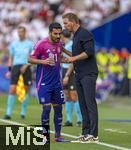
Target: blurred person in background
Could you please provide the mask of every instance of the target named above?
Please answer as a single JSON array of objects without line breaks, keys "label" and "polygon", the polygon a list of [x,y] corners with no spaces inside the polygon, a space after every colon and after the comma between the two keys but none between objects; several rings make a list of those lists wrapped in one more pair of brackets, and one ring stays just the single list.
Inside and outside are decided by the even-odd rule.
[{"label": "blurred person in background", "polygon": [[[71,65],[67,63],[63,63],[62,66],[63,85],[64,93],[66,97],[65,108],[66,106],[66,117],[67,121],[65,122],[64,126],[73,126],[72,120],[73,110],[74,108],[76,113],[77,119],[77,125],[80,126],[82,121],[80,109],[78,101],[78,98],[76,90],[75,80],[74,73],[74,69],[72,63]],[[62,32],[61,38],[65,45],[66,46],[64,46],[66,50],[72,51],[72,47],[71,32],[67,31],[69,30],[64,29]],[[67,55],[65,54],[62,55],[65,57],[67,57]]]},{"label": "blurred person in background", "polygon": [[120,54],[120,58],[123,65],[124,65],[128,58],[129,57],[129,53],[127,48],[123,47],[124,48],[121,48]]},{"label": "blurred person in background", "polygon": [[21,114],[21,118],[25,118],[26,114],[27,104],[28,106],[29,97],[28,93],[29,87],[31,84],[31,73],[30,66],[28,63],[28,57],[32,50],[33,44],[30,40],[26,38],[26,28],[23,26],[19,26],[17,29],[18,37],[19,35],[19,40],[18,40],[11,42],[10,46],[9,47],[9,51],[8,68],[8,72],[6,73],[6,77],[9,78],[11,77],[9,92],[8,98],[7,101],[7,107],[6,112],[5,119],[11,119],[11,116],[16,97],[16,88],[17,84],[20,74],[24,75],[23,76],[26,93],[26,95],[24,100],[22,103]]},{"label": "blurred person in background", "polygon": [[120,93],[119,94],[123,96],[131,96],[131,53],[128,52],[128,56],[126,53],[127,53],[124,49],[125,53],[123,56],[124,58],[125,56],[125,60],[123,65],[124,69],[124,74],[121,86]]},{"label": "blurred person in background", "polygon": [[4,65],[7,63],[8,57],[8,45],[6,41],[2,41],[1,43],[0,50],[0,66],[1,64]]},{"label": "blurred person in background", "polygon": [[[73,12],[80,15],[79,16],[85,28],[94,27],[102,23],[104,19],[108,19],[110,16],[110,14],[117,12],[118,9],[120,13],[123,13],[130,10],[130,4],[131,6],[130,0],[84,0],[80,2],[77,3],[83,6],[79,7],[81,8],[75,6],[76,1],[72,0],[36,0],[30,0],[32,1],[27,0],[23,0],[21,1],[0,1],[0,26],[2,26],[2,30],[0,32],[0,40],[1,42],[1,37],[8,42],[12,41],[12,38],[15,38],[14,33],[14,29],[17,25],[22,23],[26,24],[26,25],[31,32],[28,32],[30,37],[34,42],[37,41],[42,38],[46,37],[49,34],[45,31],[48,31],[48,26],[51,22],[51,20],[55,20],[57,22],[61,23],[61,17],[62,13],[67,12]],[[120,2],[120,8],[119,10],[118,1]],[[2,36],[1,34],[2,31]]]},{"label": "blurred person in background", "polygon": [[129,96],[131,96],[131,52],[128,58],[128,68],[127,75],[129,82]]},{"label": "blurred person in background", "polygon": [[119,94],[121,87],[121,85],[123,77],[123,65],[121,63],[120,56],[120,52],[115,48],[111,48],[110,51],[109,55],[108,53],[109,58],[108,65],[108,72],[110,75],[110,79],[112,80],[113,84],[113,88],[111,92],[113,92],[111,93],[115,95]]}]

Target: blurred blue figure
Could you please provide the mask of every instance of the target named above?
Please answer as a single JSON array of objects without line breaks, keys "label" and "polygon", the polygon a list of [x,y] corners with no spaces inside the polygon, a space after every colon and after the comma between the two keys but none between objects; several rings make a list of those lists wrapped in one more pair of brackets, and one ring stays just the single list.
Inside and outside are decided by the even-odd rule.
[{"label": "blurred blue figure", "polygon": [[5,92],[6,94],[9,90],[10,79],[7,79],[5,76],[5,75],[7,71],[7,67],[3,65],[1,65],[0,68],[0,81],[2,81],[2,84],[0,84],[0,92]]},{"label": "blurred blue figure", "polygon": [[[74,125],[72,123],[73,107],[74,108],[77,116],[77,125],[80,126],[82,121],[82,119],[79,105],[78,98],[76,90],[74,74],[73,70],[73,65],[71,64],[72,65],[65,63],[63,63],[62,66],[63,86],[64,84],[64,93],[66,97],[66,104],[65,102],[66,110],[66,114],[67,120],[64,125],[65,126],[70,126]],[[68,51],[72,51],[72,45],[73,43],[71,39],[71,34],[68,30],[64,29],[62,33],[62,37],[61,37],[65,45],[65,49],[70,50]],[[63,55],[66,57],[66,54]]]}]

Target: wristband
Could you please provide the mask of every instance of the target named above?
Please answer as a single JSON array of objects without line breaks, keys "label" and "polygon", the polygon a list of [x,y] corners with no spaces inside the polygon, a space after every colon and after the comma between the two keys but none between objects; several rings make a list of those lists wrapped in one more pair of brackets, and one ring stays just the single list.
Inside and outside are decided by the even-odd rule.
[{"label": "wristband", "polygon": [[8,68],[8,71],[11,71],[12,67],[10,65]]},{"label": "wristband", "polygon": [[65,75],[65,77],[69,77],[70,76],[67,72]]}]

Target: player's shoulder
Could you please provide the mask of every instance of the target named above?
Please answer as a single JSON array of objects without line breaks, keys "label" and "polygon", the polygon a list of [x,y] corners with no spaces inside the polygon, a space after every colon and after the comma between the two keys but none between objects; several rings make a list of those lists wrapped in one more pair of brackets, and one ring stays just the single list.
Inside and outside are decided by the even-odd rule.
[{"label": "player's shoulder", "polygon": [[93,34],[88,30],[82,27],[81,28],[80,33],[82,34],[80,34],[82,38],[83,36],[82,40],[84,38],[90,38],[88,39],[93,38]]},{"label": "player's shoulder", "polygon": [[65,45],[65,48],[69,50],[72,50],[73,41],[72,40],[68,41]]},{"label": "player's shoulder", "polygon": [[15,40],[9,43],[10,46],[14,46],[18,44],[19,40]]},{"label": "player's shoulder", "polygon": [[36,46],[37,45],[45,44],[47,42],[47,38],[40,40],[36,42]]},{"label": "player's shoulder", "polygon": [[68,43],[71,47],[73,43],[73,42],[71,39]]},{"label": "player's shoulder", "polygon": [[46,37],[45,39],[40,40],[35,43],[35,48],[42,47],[40,46],[44,45],[47,41]]},{"label": "player's shoulder", "polygon": [[87,29],[83,27],[81,27],[81,30],[82,34],[83,34],[86,35],[84,34],[91,35],[93,34]]},{"label": "player's shoulder", "polygon": [[33,41],[29,39],[26,39],[25,42],[25,44],[33,46],[31,45],[34,45]]}]

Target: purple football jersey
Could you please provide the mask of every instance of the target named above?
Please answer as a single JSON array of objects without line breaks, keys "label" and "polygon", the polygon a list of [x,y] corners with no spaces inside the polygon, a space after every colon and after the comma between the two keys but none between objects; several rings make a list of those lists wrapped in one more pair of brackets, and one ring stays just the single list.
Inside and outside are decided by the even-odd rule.
[{"label": "purple football jersey", "polygon": [[52,65],[43,65],[41,64],[37,65],[36,80],[37,89],[39,90],[39,87],[42,85],[47,87],[54,86],[58,86],[60,83],[61,78],[60,74],[60,70],[61,54],[62,48],[63,46],[61,41],[58,42],[53,44],[53,42],[52,44],[48,38],[47,38],[40,41],[35,45],[33,53],[31,55],[32,58],[41,59],[47,59],[48,57],[52,57],[54,60],[55,64],[51,66]]}]

